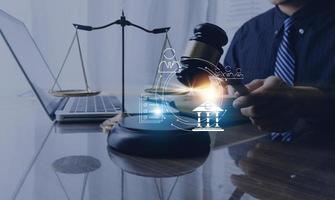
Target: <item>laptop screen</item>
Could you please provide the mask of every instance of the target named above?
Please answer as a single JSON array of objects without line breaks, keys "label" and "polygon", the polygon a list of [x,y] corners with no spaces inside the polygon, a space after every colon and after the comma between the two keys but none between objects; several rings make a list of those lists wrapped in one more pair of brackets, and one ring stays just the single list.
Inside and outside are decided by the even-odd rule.
[{"label": "laptop screen", "polygon": [[[49,67],[45,61],[41,53],[26,27],[22,22],[6,13],[0,9],[0,32],[21,69],[28,80],[31,86],[44,108],[47,112],[49,116],[53,118],[54,112],[57,107],[62,99],[62,98],[52,96],[48,92],[52,85],[55,79]],[[8,84],[15,84],[15,81],[13,79],[13,83]]]}]

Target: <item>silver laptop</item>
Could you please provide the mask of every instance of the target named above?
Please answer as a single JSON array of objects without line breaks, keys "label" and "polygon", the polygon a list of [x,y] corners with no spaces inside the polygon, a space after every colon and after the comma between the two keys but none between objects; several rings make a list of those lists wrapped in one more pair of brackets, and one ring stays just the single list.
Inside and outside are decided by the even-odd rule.
[{"label": "silver laptop", "polygon": [[64,98],[51,96],[48,92],[55,79],[50,68],[43,57],[39,49],[25,25],[22,22],[10,15],[0,9],[0,33],[26,78],[44,109],[52,120],[61,121],[70,121],[103,120],[119,113],[121,109],[121,102],[114,96],[101,96]]}]

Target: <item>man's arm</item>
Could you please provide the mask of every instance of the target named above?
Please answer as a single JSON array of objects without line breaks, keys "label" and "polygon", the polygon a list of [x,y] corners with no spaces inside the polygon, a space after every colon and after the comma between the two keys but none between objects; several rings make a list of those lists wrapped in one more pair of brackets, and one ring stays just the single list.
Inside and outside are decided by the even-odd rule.
[{"label": "man's arm", "polygon": [[241,96],[235,100],[233,104],[236,108],[240,109],[242,114],[250,118],[253,124],[257,126],[260,129],[266,131],[274,131],[281,132],[291,130],[299,118],[318,121],[323,120],[330,120],[335,110],[334,99],[332,96],[315,87],[302,86],[288,87],[280,78],[273,76],[271,76],[263,80],[255,80],[246,85],[250,90],[250,94],[245,96]]}]

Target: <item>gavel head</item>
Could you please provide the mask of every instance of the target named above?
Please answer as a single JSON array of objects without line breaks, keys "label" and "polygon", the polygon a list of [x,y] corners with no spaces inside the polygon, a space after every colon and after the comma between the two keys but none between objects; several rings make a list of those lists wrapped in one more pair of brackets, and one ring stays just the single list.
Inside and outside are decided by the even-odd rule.
[{"label": "gavel head", "polygon": [[196,26],[194,30],[194,34],[189,40],[186,46],[185,51],[180,61],[183,66],[182,72],[177,73],[177,79],[183,84],[189,87],[197,87],[203,85],[209,84],[209,76],[211,76],[211,72],[215,72],[220,64],[219,61],[223,53],[222,47],[227,44],[228,40],[227,36],[225,31],[219,27],[213,24],[208,23],[204,23]]}]

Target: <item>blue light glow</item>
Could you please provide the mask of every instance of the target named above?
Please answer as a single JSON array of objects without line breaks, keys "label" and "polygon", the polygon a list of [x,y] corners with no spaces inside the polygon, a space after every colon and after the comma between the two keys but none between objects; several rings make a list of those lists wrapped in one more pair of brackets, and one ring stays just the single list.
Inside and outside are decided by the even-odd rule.
[{"label": "blue light glow", "polygon": [[162,112],[161,108],[155,108],[153,111],[154,114],[158,116],[161,116],[163,112]]}]

